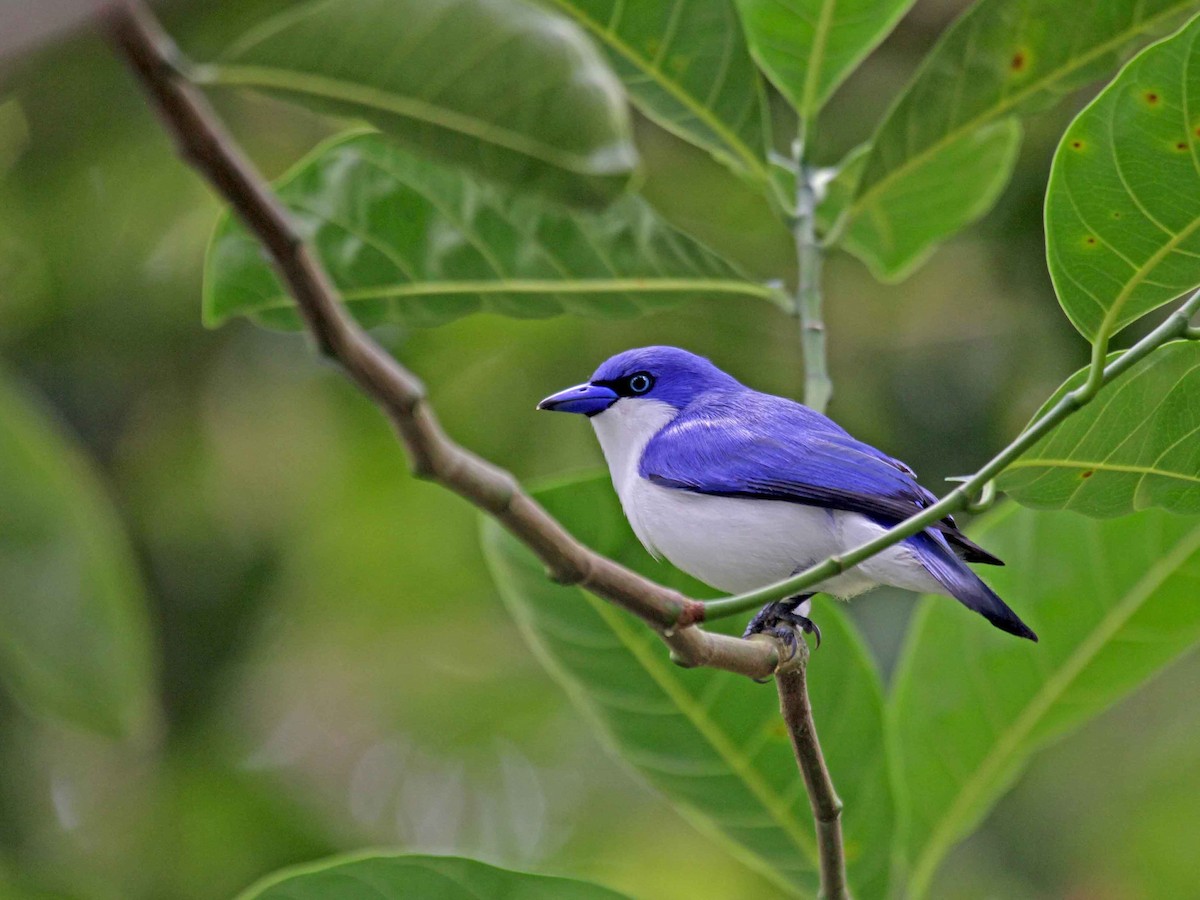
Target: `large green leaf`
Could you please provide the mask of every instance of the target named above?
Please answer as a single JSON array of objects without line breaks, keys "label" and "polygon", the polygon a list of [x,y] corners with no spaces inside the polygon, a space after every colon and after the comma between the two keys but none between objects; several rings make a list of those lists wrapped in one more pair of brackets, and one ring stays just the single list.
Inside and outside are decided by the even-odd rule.
[{"label": "large green leaf", "polygon": [[769,141],[766,135],[766,110],[758,73],[750,56],[733,0],[542,0],[546,4],[575,18],[604,49],[635,105],[648,117],[676,134],[707,149],[727,163],[763,182],[767,180],[765,157]]},{"label": "large green leaf", "polygon": [[[622,758],[633,766],[704,830],[724,837],[744,860],[791,892],[814,888],[815,842],[811,813],[772,688],[732,674],[708,669],[684,670],[672,665],[665,649],[646,626],[629,615],[577,589],[553,584],[529,552],[490,520],[485,522],[483,538],[487,559],[505,601],[536,652],[582,710],[588,713]],[[817,611],[825,641],[809,663],[809,686],[822,745],[839,794],[844,800],[847,855],[857,898],[886,895],[893,813],[887,773],[879,678],[853,627],[833,606],[824,604]],[[697,585],[665,566],[654,564],[630,532],[606,476],[571,481],[536,495],[572,533],[602,553],[684,590],[696,591]]]},{"label": "large green leaf", "polygon": [[516,872],[466,858],[450,856],[369,854],[337,858],[295,867],[269,877],[240,895],[239,900],[482,900],[621,900],[625,895],[597,885],[573,879]]},{"label": "large green leaf", "polygon": [[1006,568],[987,570],[987,580],[1040,633],[1040,644],[1019,641],[981,624],[974,615],[943,597],[924,600],[899,665],[891,705],[898,792],[908,810],[901,846],[911,864],[909,894],[920,897],[946,852],[972,829],[1019,774],[1033,752],[1108,707],[1180,655],[1200,637],[1200,521],[1151,510],[1119,519],[1096,520],[1066,512],[1035,512],[1010,504],[990,515],[974,535],[1007,562]]},{"label": "large green leaf", "polygon": [[1008,179],[1020,135],[1006,119],[1038,111],[1109,71],[1124,53],[1149,30],[1164,27],[1195,6],[1193,0],[981,0],[948,29],[878,129],[846,225],[846,246],[883,278],[900,278],[926,258],[936,243],[987,211]]},{"label": "large green leaf", "polygon": [[228,51],[218,65],[203,67],[198,73],[211,82],[257,88],[331,113],[361,118],[426,153],[471,166],[491,177],[547,190],[562,198],[587,203],[609,199],[621,190],[636,161],[620,84],[580,30],[561,16],[517,0],[311,0],[266,21]]},{"label": "large green leaf", "polygon": [[1089,340],[1102,341],[1131,322],[1200,283],[1200,16],[1175,35],[1142,51],[1073,122],[1056,151],[1046,198],[1046,232],[1049,266],[1058,297],[1069,318]]},{"label": "large green leaf", "polygon": [[1017,120],[1008,118],[966,133],[908,171],[904,180],[890,188],[880,204],[868,206],[860,214],[854,200],[843,215],[850,214],[842,240],[844,247],[862,260],[881,281],[899,281],[908,275],[934,252],[936,244],[979,217],[992,206],[1008,181],[1020,147],[1021,127]]},{"label": "large green leaf", "polygon": [[38,408],[0,378],[0,675],[28,709],[111,735],[134,736],[152,723],[153,678],[146,602],[132,556],[110,502],[80,452]]},{"label": "large green leaf", "polygon": [[[277,183],[278,196],[291,208],[297,229],[314,245],[335,282],[360,319],[369,323],[392,317],[430,325],[483,309],[526,318],[569,312],[619,316],[659,309],[682,299],[719,293],[775,299],[778,290],[748,281],[721,259],[659,220],[644,201],[629,195],[600,213],[574,212],[529,195],[520,195],[414,157],[375,133],[355,133],[326,142]],[[206,257],[204,319],[211,325],[237,314],[254,314],[273,324],[291,325],[296,320],[290,301],[256,241],[227,213],[219,222]]]},{"label": "large green leaf", "polygon": [[891,31],[915,0],[736,0],[747,34],[753,56],[772,81],[791,102],[803,119],[811,120],[834,91],[865,57]]},{"label": "large green leaf", "polygon": [[[998,486],[1024,505],[1047,509],[1071,509],[1091,516],[1112,517],[1157,505],[1178,513],[1200,513],[1200,374],[1200,342],[1178,341],[1158,349],[1115,382],[1103,388],[1093,400],[1020,457],[998,478]],[[1085,367],[1065,382],[1041,410],[1040,415],[1066,393],[1084,384],[1089,370]]]}]

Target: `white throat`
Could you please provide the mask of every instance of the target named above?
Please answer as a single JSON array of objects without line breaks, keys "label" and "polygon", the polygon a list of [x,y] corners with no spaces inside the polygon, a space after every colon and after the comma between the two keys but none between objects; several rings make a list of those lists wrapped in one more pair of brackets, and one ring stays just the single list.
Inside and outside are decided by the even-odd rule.
[{"label": "white throat", "polygon": [[623,398],[604,411],[590,418],[608,465],[613,484],[627,517],[640,540],[653,554],[656,550],[648,539],[638,514],[638,505],[634,500],[640,478],[638,470],[643,451],[650,439],[678,415],[678,410],[663,401],[640,398]]}]

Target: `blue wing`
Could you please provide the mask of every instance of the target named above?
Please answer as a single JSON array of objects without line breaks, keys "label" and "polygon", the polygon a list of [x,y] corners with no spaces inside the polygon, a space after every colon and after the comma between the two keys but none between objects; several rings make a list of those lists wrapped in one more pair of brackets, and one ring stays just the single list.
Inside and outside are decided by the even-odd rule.
[{"label": "blue wing", "polygon": [[[913,471],[903,463],[855,439],[828,418],[791,400],[751,391],[719,391],[700,397],[647,443],[639,468],[641,476],[666,487],[712,495],[772,499],[861,513],[883,524],[894,524],[932,505],[937,499],[917,483]],[[935,526],[964,560],[1001,565],[1001,561],[963,536],[949,516]]]}]

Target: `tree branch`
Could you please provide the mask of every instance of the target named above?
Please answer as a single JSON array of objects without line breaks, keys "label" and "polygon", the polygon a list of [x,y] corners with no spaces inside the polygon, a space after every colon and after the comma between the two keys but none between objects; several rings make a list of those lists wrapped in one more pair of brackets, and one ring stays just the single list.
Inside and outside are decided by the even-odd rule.
[{"label": "tree branch", "polygon": [[803,644],[799,651],[800,662],[780,670],[776,677],[781,711],[788,729],[793,749],[803,775],[816,827],[821,880],[819,897],[823,900],[849,900],[849,889],[846,879],[845,860],[840,818],[843,804],[837,795],[822,754],[806,689],[807,645]]},{"label": "tree branch", "polygon": [[442,484],[492,516],[537,555],[554,581],[579,586],[633,613],[650,625],[670,647],[672,659],[681,665],[719,668],[760,680],[772,676],[784,654],[775,639],[743,640],[694,628],[704,617],[704,604],[655,583],[580,544],[506,472],[461,447],[445,434],[426,398],[423,384],[371,339],[344,310],[329,275],[293,227],[284,207],[223,127],[203,97],[180,72],[180,52],[140,1],[122,0],[106,11],[104,22],[111,42],[138,78],[185,161],[208,180],[267,249],[320,351],[338,363],[359,387],[389,418],[407,449],[415,476]]}]

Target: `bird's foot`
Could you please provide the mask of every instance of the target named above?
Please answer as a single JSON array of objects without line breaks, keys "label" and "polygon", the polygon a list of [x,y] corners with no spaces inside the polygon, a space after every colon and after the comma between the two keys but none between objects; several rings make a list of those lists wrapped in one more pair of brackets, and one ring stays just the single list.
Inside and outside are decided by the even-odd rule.
[{"label": "bird's foot", "polygon": [[796,628],[815,637],[817,649],[821,642],[821,631],[814,621],[796,611],[808,599],[810,595],[788,599],[767,604],[754,617],[748,625],[742,637],[747,638],[754,634],[764,633],[779,638],[793,655],[797,648]]}]

